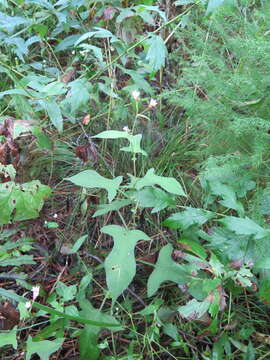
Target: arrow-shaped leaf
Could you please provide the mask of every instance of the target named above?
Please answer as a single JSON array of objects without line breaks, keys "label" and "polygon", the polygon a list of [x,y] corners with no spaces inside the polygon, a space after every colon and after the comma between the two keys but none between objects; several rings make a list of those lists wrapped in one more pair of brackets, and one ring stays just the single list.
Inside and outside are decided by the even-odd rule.
[{"label": "arrow-shaped leaf", "polygon": [[102,232],[112,236],[114,241],[114,245],[112,250],[105,260],[106,279],[108,287],[114,302],[120,294],[128,287],[135,275],[136,271],[136,265],[134,251],[136,243],[140,240],[149,240],[149,237],[143,232],[139,230],[129,230],[117,225],[111,225],[101,228]]},{"label": "arrow-shaped leaf", "polygon": [[174,282],[178,284],[184,284],[190,279],[183,265],[180,265],[173,261],[171,256],[173,249],[172,244],[168,244],[163,247],[160,251],[157,263],[154,270],[151,274],[148,280],[147,287],[147,291],[149,297],[155,294],[161,284],[166,281],[170,281]]},{"label": "arrow-shaped leaf", "polygon": [[122,181],[122,176],[117,177],[113,179],[108,179],[100,175],[95,171],[93,170],[85,170],[71,177],[64,179],[70,181],[76,185],[88,188],[102,188],[108,191],[108,198],[110,202],[115,198],[118,189]]},{"label": "arrow-shaped leaf", "polygon": [[146,186],[149,186],[158,185],[168,192],[172,193],[177,195],[186,196],[185,192],[183,191],[182,187],[179,182],[175,179],[171,177],[164,177],[156,175],[153,168],[152,168],[150,169],[149,169],[144,177],[138,180],[135,186],[137,190],[139,190]]}]

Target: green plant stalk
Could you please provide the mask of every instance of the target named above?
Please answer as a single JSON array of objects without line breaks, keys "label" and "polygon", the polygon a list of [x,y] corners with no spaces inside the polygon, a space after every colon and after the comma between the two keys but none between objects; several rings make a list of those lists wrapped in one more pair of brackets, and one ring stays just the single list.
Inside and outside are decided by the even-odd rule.
[{"label": "green plant stalk", "polygon": [[[64,318],[68,320],[75,321],[82,324],[91,325],[100,327],[111,328],[109,327],[117,328],[121,328],[123,327],[118,324],[105,323],[92,320],[83,318],[78,316],[73,316],[56,310],[50,307],[41,304],[37,302],[34,301],[30,303],[32,307],[60,317]],[[26,304],[29,300],[23,297],[4,289],[0,289],[0,295],[6,298],[7,298]]]}]

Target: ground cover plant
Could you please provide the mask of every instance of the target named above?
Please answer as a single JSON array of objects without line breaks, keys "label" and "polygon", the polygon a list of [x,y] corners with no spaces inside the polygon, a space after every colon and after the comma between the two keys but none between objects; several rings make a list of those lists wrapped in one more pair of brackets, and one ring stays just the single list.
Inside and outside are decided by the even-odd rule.
[{"label": "ground cover plant", "polygon": [[9,0],[0,2],[0,323],[1,359],[52,359],[127,359],[162,359],[249,360],[270,358],[269,335],[270,279],[269,221],[270,201],[269,172],[269,35],[270,5],[267,0],[86,1]]}]

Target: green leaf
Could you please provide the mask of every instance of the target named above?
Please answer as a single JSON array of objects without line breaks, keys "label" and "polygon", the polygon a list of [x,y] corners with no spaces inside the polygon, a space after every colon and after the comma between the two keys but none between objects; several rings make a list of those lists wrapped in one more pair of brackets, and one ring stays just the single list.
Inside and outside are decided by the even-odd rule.
[{"label": "green leaf", "polygon": [[223,224],[229,229],[240,235],[254,235],[256,239],[260,239],[268,235],[269,235],[269,230],[264,229],[249,218],[248,217],[242,218],[240,218],[232,216],[226,216],[221,220],[219,221]]},{"label": "green leaf", "polygon": [[136,189],[139,190],[146,186],[149,186],[158,185],[168,192],[172,193],[173,194],[182,196],[186,196],[185,192],[183,191],[182,187],[179,182],[175,179],[171,177],[165,177],[159,176],[154,173],[154,169],[152,168],[153,169],[149,169],[144,177],[139,179],[136,183],[135,186]]},{"label": "green leaf", "polygon": [[178,312],[179,310],[180,315],[187,319],[192,320],[198,319],[205,314],[210,306],[210,302],[207,300],[202,301],[204,302],[200,302],[195,299],[191,299],[186,305],[178,307]]},{"label": "green leaf", "polygon": [[90,98],[90,93],[89,93],[91,88],[88,83],[86,79],[78,79],[69,83],[70,90],[65,100],[70,104],[71,108],[71,112],[74,114],[84,106],[87,104]]},{"label": "green leaf", "polygon": [[41,103],[48,115],[52,123],[60,133],[61,132],[63,131],[63,120],[60,108],[59,106],[54,99],[49,99],[47,100],[42,100]]},{"label": "green leaf", "polygon": [[19,95],[28,96],[29,98],[29,93],[22,89],[11,89],[9,90],[8,90],[0,92],[0,100],[3,96],[8,95]]},{"label": "green leaf", "polygon": [[130,144],[130,145],[126,147],[122,147],[120,150],[133,153],[140,153],[145,156],[147,155],[145,151],[141,149],[140,145],[142,137],[142,135],[141,134],[133,135],[125,131],[108,130],[108,131],[101,132],[101,133],[95,136],[93,136],[93,138],[112,139],[124,138],[128,140]]},{"label": "green leaf", "polygon": [[71,285],[69,286],[64,283],[60,281],[57,284],[56,289],[56,293],[62,298],[63,302],[67,302],[73,300],[76,294],[77,290],[77,286],[75,285]]},{"label": "green leaf", "polygon": [[190,278],[187,273],[184,266],[180,265],[173,261],[171,256],[172,254],[173,248],[171,244],[168,244],[160,250],[158,260],[153,271],[148,279],[147,288],[148,297],[149,297],[155,294],[161,284],[166,281],[170,281],[174,282],[178,284],[185,284]]},{"label": "green leaf", "polygon": [[104,131],[92,137],[93,138],[109,139],[113,139],[124,138],[128,139],[130,136],[126,131],[108,130],[106,131]]},{"label": "green leaf", "polygon": [[165,61],[167,54],[167,49],[163,40],[160,36],[156,35],[152,35],[150,39],[146,40],[149,46],[149,48],[146,55],[146,60],[148,61],[151,68],[154,72],[165,66]]},{"label": "green leaf", "polygon": [[33,256],[31,255],[21,255],[17,258],[13,257],[1,260],[0,266],[18,266],[30,264],[34,264],[37,262],[33,261]]},{"label": "green leaf", "polygon": [[0,348],[6,345],[13,345],[11,346],[15,349],[17,349],[17,340],[16,336],[17,332],[17,326],[12,329],[13,330],[7,331],[3,332],[5,333],[0,333]]},{"label": "green leaf", "polygon": [[13,221],[20,221],[35,218],[39,216],[39,212],[43,206],[44,200],[51,195],[51,189],[47,186],[43,185],[37,180],[31,182],[23,184],[17,184],[13,182],[7,182],[3,184],[0,184],[0,206],[1,210],[0,217],[0,224],[7,224]]},{"label": "green leaf", "polygon": [[123,200],[118,200],[114,201],[109,204],[102,204],[97,206],[97,211],[94,213],[93,217],[95,217],[106,214],[107,213],[112,211],[116,211],[122,208],[131,204],[132,204],[132,201],[130,200],[125,199]]},{"label": "green leaf", "polygon": [[207,255],[207,253],[204,248],[205,247],[201,246],[198,242],[192,240],[182,239],[178,241],[181,247],[190,252],[198,256],[202,259],[206,259]]},{"label": "green leaf", "polygon": [[[97,341],[98,339],[98,335],[102,327],[92,326],[87,325],[83,330],[80,335],[80,339],[79,343],[80,349],[80,360],[95,360],[99,358],[100,351],[99,350]],[[100,311],[92,306],[90,302],[86,300],[79,303],[83,311],[80,312],[80,316],[86,318],[92,319],[98,322],[102,322],[106,323],[106,322],[118,324],[114,317]],[[118,330],[117,328],[114,330]]]},{"label": "green leaf", "polygon": [[221,6],[225,1],[226,0],[209,0],[206,12],[206,15],[210,14],[212,12]]},{"label": "green leaf", "polygon": [[237,200],[235,190],[234,192],[233,188],[225,184],[220,183],[222,182],[215,181],[210,184],[211,189],[213,194],[214,194],[223,198],[223,200],[220,200],[219,203],[228,208],[236,210],[240,216],[244,216],[244,209],[242,203]]},{"label": "green leaf", "polygon": [[175,1],[174,5],[178,6],[181,5],[188,5],[196,2],[194,1],[196,0],[178,0],[176,1]]},{"label": "green leaf", "polygon": [[64,341],[64,338],[59,338],[55,340],[51,341],[47,340],[34,342],[31,336],[28,336],[26,347],[27,350],[26,355],[26,360],[30,360],[33,354],[37,354],[40,358],[42,360],[49,360],[50,355],[57,351],[62,345]]},{"label": "green leaf", "polygon": [[169,218],[165,220],[162,224],[169,227],[173,229],[177,229],[180,228],[183,230],[187,229],[192,226],[195,225],[202,225],[215,216],[216,215],[212,212],[201,209],[194,208],[190,207],[187,207],[185,211],[178,213],[172,214]]},{"label": "green leaf", "polygon": [[78,35],[72,35],[68,36],[59,43],[55,48],[55,52],[61,51],[72,48],[77,40],[79,39],[81,35],[77,34]]},{"label": "green leaf", "polygon": [[139,240],[150,240],[148,236],[144,232],[137,230],[129,230],[117,225],[110,225],[102,228],[101,231],[113,237],[114,243],[113,249],[107,257],[105,261],[106,281],[114,302],[118,297],[129,285],[136,273],[136,267],[134,251],[136,244]]},{"label": "green leaf", "polygon": [[98,174],[96,171],[92,170],[85,170],[71,177],[64,179],[70,181],[76,185],[88,188],[101,188],[107,190],[108,194],[108,198],[110,202],[115,198],[117,191],[118,190],[123,178],[122,176],[117,177],[113,179],[108,179]]},{"label": "green leaf", "polygon": [[160,211],[170,206],[175,206],[175,199],[170,195],[158,188],[150,187],[146,187],[141,190],[137,191],[134,195],[135,199],[138,203],[139,206],[143,208],[153,208],[151,212],[151,213],[155,213]]},{"label": "green leaf", "polygon": [[86,240],[88,237],[88,235],[83,235],[85,236],[81,236],[74,244],[72,248],[70,253],[73,254],[71,253],[76,253],[80,248]]}]

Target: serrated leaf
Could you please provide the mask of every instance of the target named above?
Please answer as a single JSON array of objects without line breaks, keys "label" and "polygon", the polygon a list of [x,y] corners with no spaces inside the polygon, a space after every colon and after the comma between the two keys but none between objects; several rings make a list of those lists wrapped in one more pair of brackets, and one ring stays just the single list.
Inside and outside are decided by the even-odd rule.
[{"label": "serrated leaf", "polygon": [[114,302],[122,292],[128,287],[136,273],[136,267],[134,251],[136,244],[139,240],[150,240],[150,238],[143,232],[139,230],[129,230],[117,225],[110,225],[102,228],[101,231],[113,237],[114,245],[112,250],[105,260],[106,282]]},{"label": "serrated leaf", "polygon": [[15,349],[17,349],[17,340],[16,336],[17,332],[17,326],[12,329],[13,330],[7,331],[3,332],[5,333],[0,333],[0,348],[6,345],[13,345],[11,346]]},{"label": "serrated leaf", "polygon": [[42,360],[49,360],[50,355],[54,353],[62,346],[64,339],[65,338],[59,338],[55,340],[51,341],[47,340],[34,342],[31,336],[28,336],[26,347],[27,351],[26,352],[26,360],[30,360],[33,354],[37,354],[40,358]]},{"label": "serrated leaf", "polygon": [[108,193],[108,198],[110,202],[115,198],[117,191],[118,190],[123,178],[122,176],[119,176],[113,179],[108,179],[102,176],[95,171],[93,170],[85,170],[71,177],[64,179],[70,181],[76,185],[88,188],[100,188],[105,189]]},{"label": "serrated leaf", "polygon": [[[44,200],[51,195],[51,189],[47,186],[43,185],[38,181],[33,181],[28,183],[22,184],[17,184],[13,182],[8,182],[0,185],[0,206],[1,210],[0,217],[0,224],[7,224],[11,221],[19,221],[26,220],[38,217],[40,211],[43,206]],[[15,208],[17,210],[14,212]]]},{"label": "serrated leaf", "polygon": [[153,208],[151,212],[151,213],[155,213],[160,211],[170,206],[175,206],[175,199],[170,195],[162,190],[158,188],[150,187],[146,187],[134,193],[134,197],[140,207],[145,208]]},{"label": "serrated leaf", "polygon": [[161,224],[165,225],[163,226],[167,226],[173,229],[177,229],[180,228],[183,230],[187,229],[192,226],[195,225],[202,225],[215,216],[216,215],[212,212],[201,209],[194,208],[190,207],[188,207],[182,212],[173,214]]},{"label": "serrated leaf", "polygon": [[146,60],[147,60],[152,71],[157,71],[163,66],[165,66],[165,61],[167,54],[167,49],[165,44],[163,40],[160,36],[156,35],[152,35],[150,39],[147,42],[149,46],[149,48],[146,55]]},{"label": "serrated leaf", "polygon": [[161,284],[166,281],[170,281],[174,282],[178,284],[185,284],[190,278],[183,265],[180,265],[173,261],[171,256],[172,254],[173,248],[171,244],[168,244],[160,250],[158,259],[154,270],[151,274],[148,280],[147,287],[148,298],[149,297],[155,294]]},{"label": "serrated leaf", "polygon": [[102,204],[97,206],[97,210],[94,214],[93,217],[95,217],[106,214],[107,213],[112,211],[116,211],[122,208],[122,207],[130,205],[133,202],[130,200],[125,199],[123,200],[118,200],[114,201],[109,204]]},{"label": "serrated leaf", "polygon": [[267,230],[263,228],[254,222],[254,221],[247,217],[243,218],[240,218],[232,216],[226,216],[221,220],[219,221],[229,229],[240,235],[254,235],[256,239],[260,239],[268,235],[269,235],[269,230]]},{"label": "serrated leaf", "polygon": [[154,169],[152,168],[147,171],[146,175],[142,178],[141,178],[136,182],[135,187],[138,191],[144,187],[149,186],[158,185],[168,192],[172,193],[173,194],[182,196],[186,196],[185,192],[183,191],[182,187],[179,182],[175,179],[171,177],[165,177],[159,176],[154,173]]},{"label": "serrated leaf", "polygon": [[180,315],[187,319],[193,320],[198,319],[206,313],[210,306],[210,302],[206,300],[205,300],[202,302],[197,301],[196,299],[191,299],[186,305],[178,307],[178,312],[179,310]]}]

